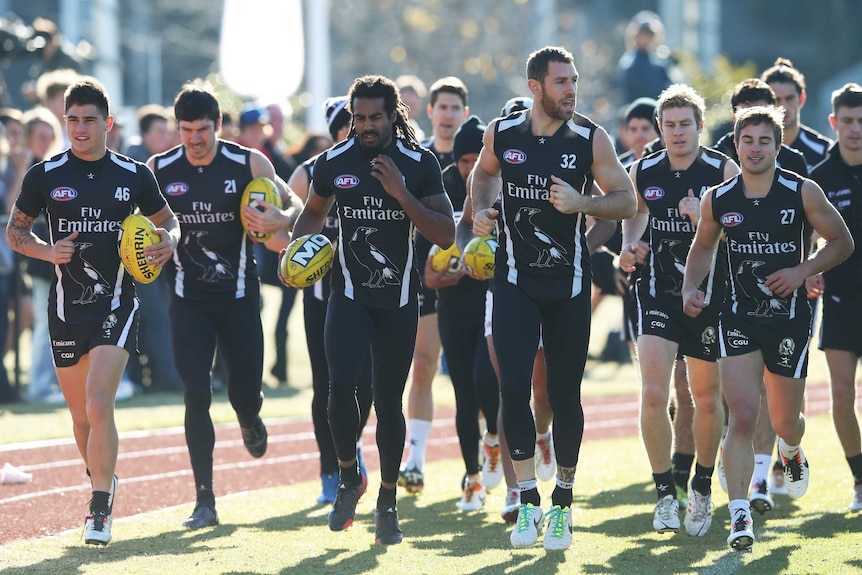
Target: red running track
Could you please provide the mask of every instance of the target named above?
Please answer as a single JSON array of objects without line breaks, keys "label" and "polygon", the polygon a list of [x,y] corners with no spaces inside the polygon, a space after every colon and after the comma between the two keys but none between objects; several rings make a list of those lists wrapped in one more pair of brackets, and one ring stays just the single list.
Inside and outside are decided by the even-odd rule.
[{"label": "red running track", "polygon": [[[23,443],[0,446],[0,463],[7,461],[34,476],[31,482],[19,485],[0,485],[0,545],[15,540],[46,536],[82,526],[91,488],[75,444],[71,439]],[[214,456],[214,474],[217,496],[313,480],[319,477],[318,456],[310,419],[268,420],[269,446],[264,458],[252,459],[244,448],[238,424],[217,426]],[[182,428],[121,433],[117,473],[120,479],[115,506],[115,516],[123,517],[187,503],[191,513],[194,500],[193,481]],[[638,398],[633,395],[584,398],[585,441],[637,435],[638,431]],[[455,434],[454,409],[438,409],[428,446],[427,459],[456,458],[460,452]],[[829,386],[821,385],[808,386],[806,412],[812,415],[829,412]],[[370,470],[379,468],[374,436],[373,415],[363,435],[365,461]]]}]

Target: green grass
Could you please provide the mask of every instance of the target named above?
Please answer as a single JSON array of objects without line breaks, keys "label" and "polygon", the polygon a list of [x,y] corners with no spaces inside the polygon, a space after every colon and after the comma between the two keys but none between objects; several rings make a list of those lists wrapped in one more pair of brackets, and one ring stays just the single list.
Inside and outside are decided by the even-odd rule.
[{"label": "green grass", "polygon": [[[716,486],[715,523],[704,538],[651,533],[654,490],[639,438],[587,442],[583,446],[574,499],[575,543],[566,553],[545,553],[540,544],[529,550],[513,550],[508,543],[508,528],[498,516],[503,494],[499,488],[490,495],[483,511],[467,514],[456,511],[457,483],[463,468],[458,459],[429,463],[426,473],[426,491],[419,497],[400,496],[399,507],[405,538],[403,545],[387,547],[373,545],[373,506],[379,479],[373,476],[368,495],[359,502],[356,524],[346,533],[330,533],[326,526],[327,507],[308,507],[318,493],[316,481],[219,498],[221,527],[191,532],[178,527],[188,512],[187,506],[118,519],[113,526],[114,542],[104,549],[83,546],[79,529],[53,537],[11,543],[0,549],[0,575],[106,574],[288,574],[307,575],[335,573],[341,575],[407,573],[411,575],[474,574],[677,574],[700,573],[709,575],[794,573],[839,575],[862,573],[861,539],[862,515],[842,512],[849,501],[852,484],[828,416],[811,418],[805,444],[813,472],[809,492],[798,502],[781,495],[768,519],[755,516],[756,543],[752,552],[738,553],[727,549],[727,496]],[[545,483],[540,489],[548,499],[553,483]]]}]

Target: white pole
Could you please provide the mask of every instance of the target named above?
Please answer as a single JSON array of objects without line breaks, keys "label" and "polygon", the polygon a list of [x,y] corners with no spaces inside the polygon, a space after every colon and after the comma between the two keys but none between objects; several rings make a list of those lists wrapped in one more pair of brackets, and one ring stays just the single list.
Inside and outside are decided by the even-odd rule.
[{"label": "white pole", "polygon": [[119,0],[93,0],[92,11],[92,18],[93,42],[96,49],[97,59],[95,63],[94,74],[106,87],[113,107],[118,109],[124,105],[124,100],[122,76],[122,62],[120,49],[119,32],[121,28],[119,16]]},{"label": "white pole", "polygon": [[307,42],[307,88],[311,98],[311,104],[306,117],[306,125],[308,130],[325,132],[327,128],[322,108],[323,103],[328,97],[342,95],[348,87],[338,87],[335,94],[331,84],[331,75],[329,21],[329,2],[324,0],[309,0],[306,4],[308,12],[308,29],[305,35]]}]

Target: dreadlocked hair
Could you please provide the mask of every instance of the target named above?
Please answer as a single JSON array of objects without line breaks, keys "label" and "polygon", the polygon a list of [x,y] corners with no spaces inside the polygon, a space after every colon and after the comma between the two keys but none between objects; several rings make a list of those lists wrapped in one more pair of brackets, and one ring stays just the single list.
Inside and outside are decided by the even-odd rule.
[{"label": "dreadlocked hair", "polygon": [[[393,132],[395,137],[404,140],[410,149],[418,149],[420,145],[414,129],[409,123],[408,118],[409,108],[401,101],[399,89],[393,81],[383,76],[377,75],[368,75],[356,79],[348,92],[349,107],[352,114],[352,105],[355,98],[384,98],[384,108],[389,115],[394,113]],[[348,138],[357,135],[355,126],[352,121]]]}]

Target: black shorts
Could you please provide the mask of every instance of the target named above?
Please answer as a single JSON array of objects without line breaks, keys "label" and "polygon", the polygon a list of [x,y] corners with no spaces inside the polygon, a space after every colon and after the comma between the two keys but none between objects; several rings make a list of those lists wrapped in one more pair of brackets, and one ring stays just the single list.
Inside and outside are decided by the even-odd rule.
[{"label": "black shorts", "polygon": [[713,362],[719,358],[717,330],[718,322],[718,305],[713,304],[704,309],[697,317],[692,318],[683,312],[680,298],[655,298],[638,284],[636,291],[638,310],[638,328],[637,335],[653,335],[677,343],[680,355]]},{"label": "black shorts", "polygon": [[139,302],[136,297],[132,302],[123,304],[111,312],[101,321],[78,324],[71,324],[61,321],[55,316],[49,318],[49,331],[51,339],[53,362],[56,367],[70,367],[76,365],[84,355],[97,346],[110,345],[126,349],[130,354],[137,354],[139,313]]},{"label": "black shorts", "polygon": [[591,254],[592,282],[600,291],[604,295],[618,295],[615,279],[614,255],[604,249]]},{"label": "black shorts", "polygon": [[756,323],[730,312],[721,312],[719,325],[721,352],[721,357],[737,356],[760,350],[763,357],[764,365],[771,373],[790,378],[803,378],[807,376],[807,366],[809,354],[810,319],[804,317],[772,324]]},{"label": "black shorts", "polygon": [[437,298],[437,294],[436,290],[430,289],[422,285],[418,296],[419,306],[419,313],[420,317],[437,313],[436,306]]},{"label": "black shorts", "polygon": [[862,326],[862,305],[857,298],[853,301],[848,301],[848,298],[831,295],[824,295],[822,299],[822,311],[819,350],[832,349],[853,352],[857,357],[862,356],[862,332],[856,327],[848,329],[848,326]]}]

